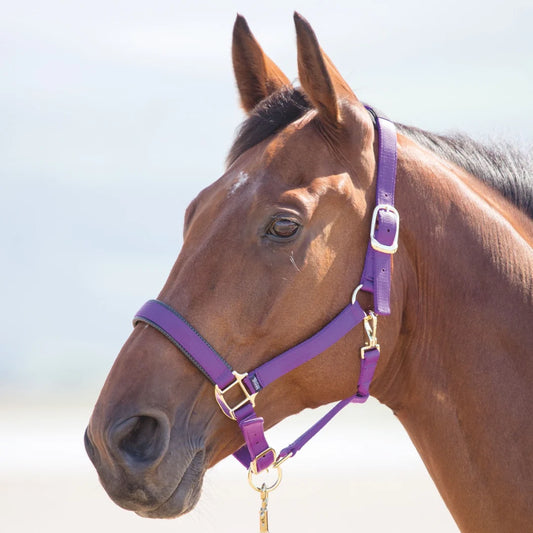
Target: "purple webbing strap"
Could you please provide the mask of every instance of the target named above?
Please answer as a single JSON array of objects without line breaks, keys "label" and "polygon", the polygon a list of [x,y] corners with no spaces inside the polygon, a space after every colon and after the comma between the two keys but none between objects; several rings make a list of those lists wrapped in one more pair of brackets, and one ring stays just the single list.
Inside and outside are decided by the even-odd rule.
[{"label": "purple webbing strap", "polygon": [[329,323],[313,336],[275,357],[249,373],[249,378],[256,392],[260,390],[283,375],[312,359],[330,347],[343,337],[363,320],[366,314],[357,302],[349,304]]},{"label": "purple webbing strap", "polygon": [[235,413],[237,420],[245,441],[245,445],[232,455],[248,469],[253,458],[256,460],[256,470],[259,472],[265,470],[273,464],[276,458],[275,453],[270,447],[266,439],[264,428],[264,419],[257,416],[252,405],[248,403]]},{"label": "purple webbing strap", "polygon": [[159,331],[181,350],[184,354],[211,382],[223,388],[232,382],[234,378],[231,367],[210,345],[182,316],[169,306],[157,300],[149,300],[138,311],[133,320],[134,326],[138,322],[145,322]]},{"label": "purple webbing strap", "polygon": [[[394,207],[394,195],[395,191],[397,155],[396,144],[396,129],[394,124],[386,119],[376,117],[376,127],[378,131],[378,163],[376,190],[376,204],[377,214],[375,227],[371,227],[371,233],[377,242],[387,247],[392,245],[397,235],[399,219],[392,211],[387,210],[385,206]],[[379,315],[390,315],[390,291],[392,264],[391,253],[385,253],[374,248],[371,241],[367,249],[363,273],[361,280],[362,289],[374,294],[374,310]]]},{"label": "purple webbing strap", "polygon": [[351,403],[364,403],[368,397],[361,397],[357,395],[352,396],[339,402],[331,409],[317,422],[296,440],[288,446],[281,450],[278,456],[278,461],[283,459],[288,456],[293,456],[312,438],[321,430],[345,407]]}]

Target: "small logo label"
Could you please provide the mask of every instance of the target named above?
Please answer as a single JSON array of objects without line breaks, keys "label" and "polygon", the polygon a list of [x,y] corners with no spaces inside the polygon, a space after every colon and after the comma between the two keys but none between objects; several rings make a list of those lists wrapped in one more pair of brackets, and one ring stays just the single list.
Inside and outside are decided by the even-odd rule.
[{"label": "small logo label", "polygon": [[251,382],[256,392],[258,392],[261,388],[261,386],[256,375],[253,375],[250,379]]}]

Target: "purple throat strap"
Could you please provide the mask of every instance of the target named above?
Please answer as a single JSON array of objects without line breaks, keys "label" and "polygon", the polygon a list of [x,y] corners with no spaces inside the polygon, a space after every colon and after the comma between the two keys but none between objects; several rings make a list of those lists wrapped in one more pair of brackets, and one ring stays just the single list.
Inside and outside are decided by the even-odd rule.
[{"label": "purple throat strap", "polygon": [[[133,319],[134,326],[140,322],[148,324],[160,332],[182,352],[215,387],[215,398],[223,412],[238,423],[244,437],[244,444],[234,455],[244,466],[256,473],[264,470],[286,458],[294,455],[342,409],[350,403],[363,403],[369,398],[369,389],[379,357],[379,346],[369,334],[370,343],[361,349],[361,362],[359,378],[355,394],[339,402],[323,417],[295,441],[280,452],[278,457],[268,444],[264,432],[264,420],[255,413],[255,397],[264,387],[325,351],[363,321],[376,320],[374,312],[367,315],[356,300],[358,290],[373,293],[375,313],[381,315],[390,315],[390,294],[392,259],[398,245],[399,215],[394,206],[394,194],[396,175],[396,131],[393,123],[377,116],[371,108],[367,108],[374,119],[378,136],[378,164],[376,186],[376,201],[370,231],[370,241],[367,249],[362,277],[350,303],[341,312],[314,335],[244,374],[237,373],[183,316],[166,304],[157,300],[150,300],[143,305]],[[233,388],[240,392],[242,399],[230,407],[224,395]]]}]

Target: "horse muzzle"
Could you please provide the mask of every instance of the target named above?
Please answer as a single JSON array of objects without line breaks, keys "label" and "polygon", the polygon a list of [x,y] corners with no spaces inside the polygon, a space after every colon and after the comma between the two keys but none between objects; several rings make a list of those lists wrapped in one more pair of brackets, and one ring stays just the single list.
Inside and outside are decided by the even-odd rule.
[{"label": "horse muzzle", "polygon": [[186,441],[171,433],[171,426],[165,414],[158,411],[151,411],[124,418],[112,424],[105,430],[100,430],[97,423],[92,420],[85,433],[85,448],[98,473],[101,483],[108,494],[115,503],[144,517],[157,518],[169,518],[176,517],[191,510],[199,499],[204,472],[207,468],[205,448],[201,437],[197,441],[188,434]]}]

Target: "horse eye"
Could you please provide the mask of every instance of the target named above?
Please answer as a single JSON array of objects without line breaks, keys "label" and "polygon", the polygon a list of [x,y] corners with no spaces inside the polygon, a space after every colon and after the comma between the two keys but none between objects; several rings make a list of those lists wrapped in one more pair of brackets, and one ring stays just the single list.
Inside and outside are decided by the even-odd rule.
[{"label": "horse eye", "polygon": [[280,239],[287,239],[296,235],[300,227],[300,225],[295,221],[291,219],[285,218],[280,218],[274,220],[269,227],[267,231],[267,235]]}]

